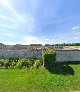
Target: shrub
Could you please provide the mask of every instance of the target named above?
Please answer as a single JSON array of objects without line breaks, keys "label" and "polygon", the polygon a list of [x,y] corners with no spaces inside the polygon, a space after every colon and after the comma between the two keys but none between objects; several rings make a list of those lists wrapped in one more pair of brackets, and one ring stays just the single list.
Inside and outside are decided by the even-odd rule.
[{"label": "shrub", "polygon": [[32,57],[29,59],[32,64],[32,66],[37,58],[36,57]]},{"label": "shrub", "polygon": [[40,60],[35,60],[34,65],[37,69],[38,68],[41,67],[41,63]]},{"label": "shrub", "polygon": [[24,65],[24,59],[19,59],[16,65],[16,67],[21,69]]},{"label": "shrub", "polygon": [[22,63],[20,62],[19,61],[16,65],[17,68],[21,69],[22,67]]},{"label": "shrub", "polygon": [[16,65],[16,62],[13,61],[10,66],[11,70],[12,68],[13,70]]},{"label": "shrub", "polygon": [[28,59],[28,60],[25,61],[25,65],[27,68],[31,68],[29,67],[33,66],[33,61],[32,61]]},{"label": "shrub", "polygon": [[18,62],[19,58],[9,58],[9,62]]},{"label": "shrub", "polygon": [[4,66],[4,59],[0,59],[0,67]]},{"label": "shrub", "polygon": [[42,51],[42,55],[43,65],[47,68],[51,68],[55,65],[56,59],[56,52],[55,51],[51,51],[47,50],[43,52]]},{"label": "shrub", "polygon": [[21,68],[25,67],[26,69],[26,67],[29,68],[33,65],[32,61],[28,59],[19,59],[19,60],[17,64],[17,68]]},{"label": "shrub", "polygon": [[4,62],[4,66],[7,70],[9,68],[10,64],[8,59],[5,59]]}]

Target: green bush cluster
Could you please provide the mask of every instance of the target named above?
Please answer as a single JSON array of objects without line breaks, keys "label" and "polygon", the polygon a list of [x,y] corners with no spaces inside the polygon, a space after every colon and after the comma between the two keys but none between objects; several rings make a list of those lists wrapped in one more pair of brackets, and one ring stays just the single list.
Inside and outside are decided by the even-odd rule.
[{"label": "green bush cluster", "polygon": [[49,68],[51,68],[55,65],[56,61],[56,51],[45,50],[47,51],[43,51],[42,54],[42,58],[44,67]]},{"label": "green bush cluster", "polygon": [[4,59],[0,59],[0,67],[3,66],[4,66]]},{"label": "green bush cluster", "polygon": [[38,68],[41,67],[41,63],[40,60],[35,60],[34,65],[37,69]]},{"label": "green bush cluster", "polygon": [[25,59],[21,59],[15,58],[12,58],[8,59],[0,59],[0,67],[2,67],[6,69],[10,69],[8,68],[12,69],[19,68],[20,69],[25,68],[29,68],[33,67],[38,68],[41,66],[41,61],[39,60],[33,59],[35,58]]},{"label": "green bush cluster", "polygon": [[32,65],[33,67],[33,62],[31,60],[27,59],[20,59],[17,64],[17,68],[22,68],[24,67],[27,68],[25,67],[30,68]]},{"label": "green bush cluster", "polygon": [[19,58],[9,58],[9,62],[18,62]]}]

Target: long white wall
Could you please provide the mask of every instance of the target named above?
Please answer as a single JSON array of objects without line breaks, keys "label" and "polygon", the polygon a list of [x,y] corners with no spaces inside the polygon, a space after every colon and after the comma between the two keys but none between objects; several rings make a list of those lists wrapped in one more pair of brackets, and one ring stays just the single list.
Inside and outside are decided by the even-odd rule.
[{"label": "long white wall", "polygon": [[80,51],[78,50],[57,50],[56,53],[56,62],[60,62],[71,61],[80,61]]}]

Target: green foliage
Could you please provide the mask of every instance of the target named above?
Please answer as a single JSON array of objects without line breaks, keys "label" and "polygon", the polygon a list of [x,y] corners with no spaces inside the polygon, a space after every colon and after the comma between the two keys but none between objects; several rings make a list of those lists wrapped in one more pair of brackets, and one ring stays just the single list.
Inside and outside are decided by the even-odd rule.
[{"label": "green foliage", "polygon": [[17,68],[21,69],[22,67],[22,63],[20,62],[18,62],[16,66]]},{"label": "green foliage", "polygon": [[45,67],[47,68],[51,68],[55,65],[56,59],[56,52],[54,51],[47,50],[43,52],[42,53],[42,59]]},{"label": "green foliage", "polygon": [[40,60],[36,60],[35,58],[25,59],[19,59],[18,62],[15,58],[11,58],[9,59],[0,59],[0,67],[2,67],[2,66],[7,69],[10,68],[10,69],[19,68],[19,69],[26,68],[26,67],[29,68],[33,67],[33,65],[37,68],[41,66],[41,64]]},{"label": "green foliage", "polygon": [[5,69],[8,69],[10,65],[10,63],[8,59],[5,59],[4,61],[4,65]]},{"label": "green foliage", "polygon": [[15,68],[16,64],[16,62],[12,61],[14,62],[11,62],[10,68],[13,69]]},{"label": "green foliage", "polygon": [[32,64],[32,66],[37,58],[33,56],[33,57],[29,59]]},{"label": "green foliage", "polygon": [[17,64],[17,68],[22,68],[24,67],[27,68],[25,67],[30,68],[33,64],[33,62],[31,60],[27,59],[19,59]]},{"label": "green foliage", "polygon": [[40,60],[35,60],[34,65],[37,69],[38,68],[41,67],[41,63]]},{"label": "green foliage", "polygon": [[0,59],[0,67],[4,66],[4,59]]},{"label": "green foliage", "polygon": [[16,65],[16,67],[21,69],[25,64],[25,63],[24,59],[19,59]]},{"label": "green foliage", "polygon": [[[0,67],[7,69],[9,68],[12,69],[17,68],[21,69],[24,68],[33,68],[34,66],[33,65],[36,59],[35,58],[25,59],[18,59],[14,58],[10,58],[8,59],[0,59]],[[35,66],[38,67],[38,65]]]},{"label": "green foliage", "polygon": [[19,58],[9,58],[9,62],[18,62]]},{"label": "green foliage", "polygon": [[29,67],[33,66],[33,62],[32,61],[28,59],[26,62],[26,64],[25,64],[27,68],[31,68]]}]

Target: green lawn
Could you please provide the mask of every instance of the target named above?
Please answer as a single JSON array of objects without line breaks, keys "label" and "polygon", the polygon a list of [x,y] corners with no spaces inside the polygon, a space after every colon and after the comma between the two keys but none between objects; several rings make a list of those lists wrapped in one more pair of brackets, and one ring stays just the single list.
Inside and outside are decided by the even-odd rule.
[{"label": "green lawn", "polygon": [[[70,68],[72,68],[74,72],[74,74],[72,74],[69,72],[69,68],[67,71],[69,73],[64,74],[66,73],[62,73],[66,70],[63,71],[59,69],[59,71],[60,72],[55,72],[54,71],[54,70],[49,72],[48,70],[44,68],[38,69],[16,69],[12,70],[8,69],[9,70],[1,69],[0,72],[0,92],[71,92],[80,91],[80,65],[70,65]],[[55,70],[57,69],[57,71],[58,71],[58,69],[57,67]]]}]

